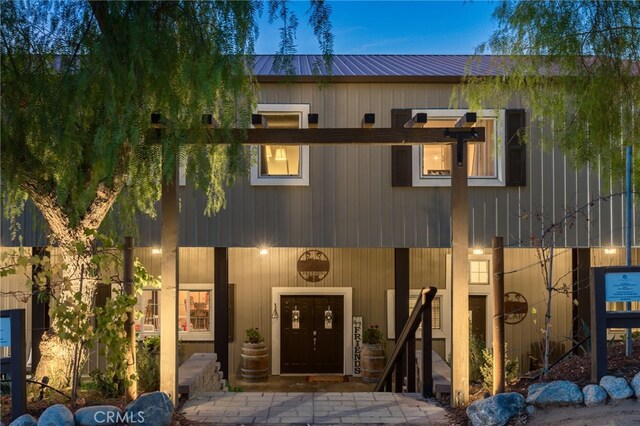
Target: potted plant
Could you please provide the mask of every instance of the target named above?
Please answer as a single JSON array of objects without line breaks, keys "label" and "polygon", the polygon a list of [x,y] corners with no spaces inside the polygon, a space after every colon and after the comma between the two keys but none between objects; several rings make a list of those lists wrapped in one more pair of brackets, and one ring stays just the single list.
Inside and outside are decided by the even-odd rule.
[{"label": "potted plant", "polygon": [[385,365],[384,336],[378,325],[372,325],[363,332],[363,343],[361,352],[362,374],[362,381],[368,383],[376,383],[380,378]]},{"label": "potted plant", "polygon": [[250,328],[246,330],[246,334],[241,351],[241,375],[244,380],[251,381],[263,381],[267,379],[269,362],[268,357],[268,349],[258,328]]}]

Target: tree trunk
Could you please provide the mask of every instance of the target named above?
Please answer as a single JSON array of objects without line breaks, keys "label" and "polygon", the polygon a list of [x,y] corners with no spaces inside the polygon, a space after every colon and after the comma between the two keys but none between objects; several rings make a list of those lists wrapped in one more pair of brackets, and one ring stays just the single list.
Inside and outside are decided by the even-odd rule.
[{"label": "tree trunk", "polygon": [[[88,358],[87,343],[86,336],[79,335],[71,337],[60,338],[58,334],[62,331],[58,319],[54,313],[57,305],[65,305],[69,309],[76,309],[79,305],[74,298],[75,293],[81,292],[81,299],[89,308],[81,314],[87,314],[92,311],[97,283],[97,278],[92,275],[90,264],[91,259],[90,250],[83,255],[78,255],[67,247],[60,246],[62,262],[66,267],[64,281],[52,284],[55,300],[51,300],[50,317],[50,328],[44,335],[40,345],[41,359],[36,368],[35,379],[41,381],[46,376],[49,380],[48,384],[53,387],[59,389],[71,387],[75,389],[83,368]],[[87,321],[91,318],[83,315],[76,315],[77,322],[72,324],[72,327],[79,325],[83,321]],[[93,243],[92,239],[83,235],[82,241],[88,248]],[[67,237],[77,240],[77,237]]]}]

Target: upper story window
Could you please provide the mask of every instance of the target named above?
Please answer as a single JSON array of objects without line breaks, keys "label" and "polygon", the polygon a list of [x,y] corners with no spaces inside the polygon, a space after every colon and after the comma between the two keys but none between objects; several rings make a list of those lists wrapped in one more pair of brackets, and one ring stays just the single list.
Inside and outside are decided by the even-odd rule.
[{"label": "upper story window", "polygon": [[[503,131],[498,130],[504,128],[499,124],[504,122],[504,113],[496,110],[482,110],[478,112],[478,120],[474,127],[485,127],[485,140],[481,142],[468,142],[467,147],[467,171],[469,178],[469,186],[504,186],[504,151],[502,147],[504,139]],[[450,186],[450,181],[452,166],[452,144],[429,144],[427,145],[413,147],[413,186]],[[457,121],[467,110],[430,110],[413,110],[413,114],[421,112],[427,113],[427,122],[426,127],[454,127]]]},{"label": "upper story window", "polygon": [[[251,171],[251,184],[259,186],[271,185],[276,186],[307,186],[309,182],[309,146],[280,145],[274,144],[254,148],[255,161],[253,161]],[[308,128],[309,104],[259,104],[257,110],[266,119],[269,128]]]}]

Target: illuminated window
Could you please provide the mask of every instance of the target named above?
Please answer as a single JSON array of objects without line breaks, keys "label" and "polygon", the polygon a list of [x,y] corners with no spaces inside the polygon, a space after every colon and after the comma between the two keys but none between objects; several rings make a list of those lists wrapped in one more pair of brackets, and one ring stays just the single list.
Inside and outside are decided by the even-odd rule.
[{"label": "illuminated window", "polygon": [[[468,142],[467,147],[467,170],[470,186],[498,186],[503,185],[503,150],[499,148],[499,143],[503,140],[502,133],[498,131],[501,120],[501,112],[487,110],[478,113],[478,120],[474,127],[485,127],[485,137],[483,142]],[[452,167],[452,144],[429,144],[414,147],[414,168],[418,173],[414,173],[413,186],[449,186]],[[426,128],[441,128],[454,127],[458,120],[467,110],[414,110],[413,113],[422,112],[427,112]]]},{"label": "illuminated window", "polygon": [[[251,172],[251,185],[301,186],[309,185],[309,146],[281,145],[273,144],[255,148],[256,157]],[[291,129],[308,128],[309,104],[259,104],[257,110],[266,120],[269,129]]]},{"label": "illuminated window", "polygon": [[[213,340],[213,312],[211,284],[189,284],[185,290],[180,290],[178,296],[178,320],[177,325],[181,338],[185,340]],[[142,337],[149,335],[159,335],[161,311],[160,300],[160,289],[144,289],[138,299],[138,308],[143,314],[135,327]]]},{"label": "illuminated window", "polygon": [[469,284],[489,284],[489,260],[469,260]]}]

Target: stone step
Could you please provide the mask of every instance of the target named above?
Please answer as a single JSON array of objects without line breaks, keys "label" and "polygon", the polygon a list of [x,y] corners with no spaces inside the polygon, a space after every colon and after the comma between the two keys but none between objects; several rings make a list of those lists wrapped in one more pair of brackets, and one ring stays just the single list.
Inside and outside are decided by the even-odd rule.
[{"label": "stone step", "polygon": [[217,355],[214,353],[194,353],[188,360],[179,367],[178,375],[179,379],[178,388],[179,393],[189,399],[198,392],[204,392],[219,391],[222,387],[222,375],[219,371],[219,362],[217,362]]}]

